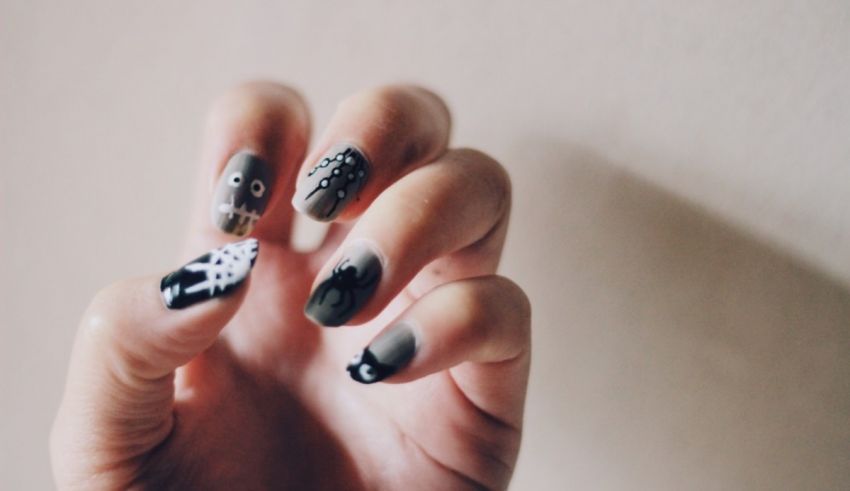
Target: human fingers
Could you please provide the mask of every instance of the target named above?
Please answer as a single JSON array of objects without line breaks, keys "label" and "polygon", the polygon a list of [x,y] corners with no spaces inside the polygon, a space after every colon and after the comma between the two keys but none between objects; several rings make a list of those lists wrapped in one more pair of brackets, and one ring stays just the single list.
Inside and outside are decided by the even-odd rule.
[{"label": "human fingers", "polygon": [[[395,407],[397,420],[429,455],[439,456],[441,462],[491,489],[498,488],[508,482],[517,453],[521,435],[523,409],[530,362],[530,306],[527,297],[517,285],[503,277],[491,275],[452,282],[438,287],[415,302],[366,346],[346,367],[352,379],[365,385],[380,382],[411,384],[403,388],[383,389],[396,394],[404,407]],[[382,390],[369,388],[379,396]]]},{"label": "human fingers", "polygon": [[516,284],[501,276],[491,275],[451,282],[435,289],[418,300],[386,328],[381,331],[373,340],[347,367],[354,380],[367,384],[381,381],[392,375],[392,382],[408,382],[452,367],[466,361],[477,363],[496,363],[523,355],[529,350],[530,304],[525,294]]},{"label": "human fingers", "polygon": [[259,238],[287,244],[289,238],[293,213],[288,202],[294,188],[294,176],[306,150],[310,130],[309,113],[306,104],[297,92],[283,85],[270,82],[251,82],[230,89],[213,103],[207,120],[202,150],[202,188],[198,194],[193,230],[203,232],[199,235],[208,238],[207,243],[220,243],[230,235],[243,236],[253,233]]},{"label": "human fingers", "polygon": [[428,265],[417,281],[419,285],[413,296],[418,296],[439,284],[461,278],[493,273],[498,264],[510,207],[510,183],[508,175],[498,163],[480,152],[469,150],[454,150],[445,154],[436,161],[412,171],[384,190],[361,217],[318,275],[312,294],[305,308],[306,315],[319,325],[330,326],[365,322],[379,313]]},{"label": "human fingers", "polygon": [[432,92],[416,86],[398,85],[369,90],[353,95],[341,103],[315,149],[308,155],[301,169],[301,177],[291,204],[299,211],[319,221],[346,220],[359,216],[388,185],[413,168],[433,160],[445,151],[450,134],[450,116],[445,104]]},{"label": "human fingers", "polygon": [[258,253],[258,243],[254,238],[216,248],[165,277],[153,276],[120,282],[106,288],[97,294],[84,315],[77,333],[69,368],[65,391],[51,435],[51,455],[57,482],[66,484],[93,479],[104,482],[87,482],[86,488],[125,488],[121,472],[139,457],[163,441],[173,428],[174,371],[210,346],[239,307],[244,297],[248,278]]}]

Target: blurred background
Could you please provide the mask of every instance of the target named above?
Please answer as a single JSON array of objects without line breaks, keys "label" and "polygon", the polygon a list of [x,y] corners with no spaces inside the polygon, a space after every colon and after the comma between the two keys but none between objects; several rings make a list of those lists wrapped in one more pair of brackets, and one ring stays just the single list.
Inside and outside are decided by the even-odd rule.
[{"label": "blurred background", "polygon": [[38,490],[51,488],[46,436],[59,399],[75,324],[92,293],[112,280],[173,267],[188,217],[186,190],[193,182],[201,126],[208,103],[229,86],[249,78],[272,78],[297,86],[311,102],[317,129],[325,125],[338,101],[353,91],[388,82],[411,81],[431,87],[447,99],[455,115],[454,144],[482,148],[504,163],[515,181],[515,207],[502,271],[525,287],[535,307],[534,352],[524,443],[512,489],[847,489],[850,481],[850,2],[776,0],[685,2],[671,0],[350,2],[195,1],[67,2],[0,0],[0,415],[0,490]]}]

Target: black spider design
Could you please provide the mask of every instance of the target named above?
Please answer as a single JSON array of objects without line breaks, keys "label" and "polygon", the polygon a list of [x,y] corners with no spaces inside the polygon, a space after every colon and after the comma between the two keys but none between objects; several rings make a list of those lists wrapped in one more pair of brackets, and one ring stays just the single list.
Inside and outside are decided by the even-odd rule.
[{"label": "black spider design", "polygon": [[347,315],[350,311],[356,307],[357,301],[355,290],[363,290],[368,288],[374,284],[379,278],[379,273],[373,273],[370,275],[369,270],[358,276],[358,268],[352,265],[346,265],[351,261],[347,258],[336,265],[332,271],[331,277],[320,285],[320,293],[317,302],[320,306],[325,302],[327,295],[333,290],[337,290],[339,299],[330,306],[336,309],[345,303],[344,309],[336,311],[337,316],[341,317]]}]

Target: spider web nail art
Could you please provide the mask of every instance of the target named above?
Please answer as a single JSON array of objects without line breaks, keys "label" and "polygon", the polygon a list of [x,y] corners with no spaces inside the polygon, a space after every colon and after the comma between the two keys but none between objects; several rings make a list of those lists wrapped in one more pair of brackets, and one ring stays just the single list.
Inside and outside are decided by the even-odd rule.
[{"label": "spider web nail art", "polygon": [[161,283],[161,294],[166,306],[171,309],[186,307],[200,301],[226,294],[238,287],[248,275],[257,257],[259,244],[255,238],[229,244],[213,250],[191,262],[164,278]]}]

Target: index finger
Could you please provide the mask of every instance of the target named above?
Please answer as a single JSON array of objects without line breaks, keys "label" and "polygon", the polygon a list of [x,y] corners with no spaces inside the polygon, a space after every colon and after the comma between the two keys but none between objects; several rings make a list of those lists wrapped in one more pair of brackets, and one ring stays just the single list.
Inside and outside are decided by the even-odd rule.
[{"label": "index finger", "polygon": [[283,85],[270,82],[250,82],[231,89],[215,101],[208,117],[202,151],[203,177],[194,216],[193,229],[205,242],[198,250],[230,239],[234,236],[253,235],[261,239],[287,244],[293,215],[288,199],[294,189],[294,173],[306,150],[310,127],[309,114],[305,103],[297,92]]}]

